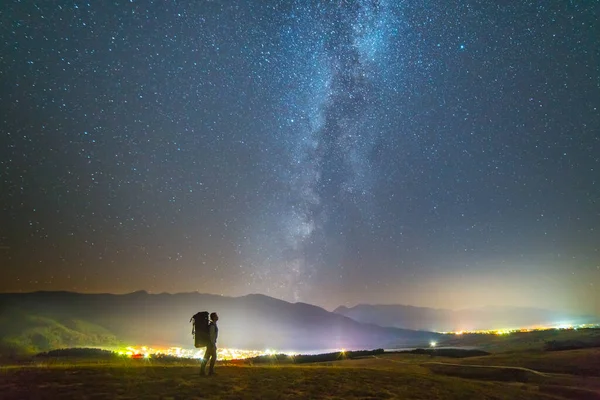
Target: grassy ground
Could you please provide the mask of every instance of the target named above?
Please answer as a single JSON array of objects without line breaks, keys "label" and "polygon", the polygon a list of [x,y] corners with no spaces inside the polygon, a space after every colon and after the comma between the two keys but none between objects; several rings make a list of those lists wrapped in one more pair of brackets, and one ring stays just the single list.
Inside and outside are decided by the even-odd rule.
[{"label": "grassy ground", "polygon": [[481,357],[459,358],[432,357],[425,355],[399,354],[386,354],[381,358],[416,364],[421,364],[429,362],[440,362],[464,365],[508,366],[526,368],[545,373],[558,374],[568,374],[578,376],[600,377],[600,348],[550,352],[544,351],[530,351],[499,353]]},{"label": "grassy ground", "polygon": [[469,359],[461,360],[457,361],[462,364],[496,365],[511,366],[516,366],[533,369],[548,373],[571,374],[575,375],[600,377],[600,348],[588,349],[550,352],[545,352],[537,351],[514,353],[503,353],[497,354],[487,357],[476,357]]},{"label": "grassy ground", "polygon": [[[393,354],[300,366],[288,365],[255,366],[239,365],[219,365],[216,377],[200,377],[197,362],[163,363],[151,360],[132,360],[88,362],[84,360],[48,361],[26,366],[5,366],[0,368],[0,398],[5,399],[45,399],[66,398],[89,399],[429,399],[589,399],[600,398],[600,375],[595,373],[599,354],[595,349],[569,352],[553,352],[522,358],[517,355],[496,355],[458,360],[407,354]],[[591,363],[592,376],[570,375],[564,372],[576,363]],[[532,372],[502,367],[507,365],[513,366],[532,365],[539,369]],[[495,366],[482,368],[476,365]]]},{"label": "grassy ground", "polygon": [[297,398],[308,399],[459,399],[479,398],[498,399],[548,399],[553,398],[545,394],[499,383],[479,382],[419,373],[401,373],[388,369],[370,369],[318,367],[221,367],[218,376],[209,378],[199,376],[196,369],[189,367],[103,367],[57,368],[23,368],[3,371],[0,382],[0,390],[3,399],[25,399],[29,398],[44,399],[65,398],[98,399],[134,399],[138,398],[157,399],[293,399]]}]

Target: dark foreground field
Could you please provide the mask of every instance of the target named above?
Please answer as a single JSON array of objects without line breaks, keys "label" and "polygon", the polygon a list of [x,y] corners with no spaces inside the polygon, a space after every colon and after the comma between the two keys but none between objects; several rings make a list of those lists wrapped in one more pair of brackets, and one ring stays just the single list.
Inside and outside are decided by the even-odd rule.
[{"label": "dark foreground field", "polygon": [[[220,365],[216,377],[199,377],[197,363],[163,363],[151,360],[125,360],[118,362],[100,362],[95,364],[79,361],[73,364],[64,360],[57,363],[46,362],[25,366],[5,366],[0,369],[0,398],[5,399],[262,399],[552,399],[600,399],[600,349],[561,352],[560,357],[549,353],[530,354],[520,358],[518,354],[477,357],[460,360],[409,354],[387,354],[359,359],[300,366],[288,365],[255,366],[243,365]],[[574,365],[579,365],[579,369],[572,371]]]}]

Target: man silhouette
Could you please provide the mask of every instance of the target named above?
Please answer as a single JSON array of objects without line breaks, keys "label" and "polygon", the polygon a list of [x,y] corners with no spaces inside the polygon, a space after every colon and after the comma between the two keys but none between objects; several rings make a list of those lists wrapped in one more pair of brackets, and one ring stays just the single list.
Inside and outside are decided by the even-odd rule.
[{"label": "man silhouette", "polygon": [[217,322],[219,318],[216,312],[212,312],[209,317],[210,318],[209,329],[209,342],[206,349],[201,366],[201,375],[205,375],[206,366],[210,358],[210,360],[208,376],[215,375],[214,368],[217,356],[217,349],[216,344],[218,335],[218,331]]}]

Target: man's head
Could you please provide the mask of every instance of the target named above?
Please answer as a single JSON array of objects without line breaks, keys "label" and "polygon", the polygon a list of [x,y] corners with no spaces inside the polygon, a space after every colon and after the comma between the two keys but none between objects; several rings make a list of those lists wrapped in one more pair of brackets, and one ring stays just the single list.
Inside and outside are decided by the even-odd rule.
[{"label": "man's head", "polygon": [[217,322],[219,318],[216,312],[212,312],[210,315],[210,320],[213,322]]}]

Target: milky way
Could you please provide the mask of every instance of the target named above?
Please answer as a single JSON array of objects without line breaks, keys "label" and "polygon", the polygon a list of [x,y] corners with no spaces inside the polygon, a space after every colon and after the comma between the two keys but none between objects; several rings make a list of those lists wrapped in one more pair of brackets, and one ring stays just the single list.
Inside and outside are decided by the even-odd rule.
[{"label": "milky way", "polygon": [[156,292],[198,291],[234,295],[257,292],[293,301],[306,301],[329,307],[360,302],[402,303],[456,308],[482,304],[519,304],[597,312],[600,279],[599,216],[600,123],[599,2],[557,4],[525,2],[519,4],[373,1],[161,2],[119,1],[101,5],[74,2],[32,3],[11,1],[3,8],[0,32],[1,112],[0,172],[2,219],[0,223],[0,291],[63,290],[122,292],[144,289]]},{"label": "milky way", "polygon": [[384,105],[377,101],[377,87],[390,64],[386,60],[388,49],[402,26],[400,9],[384,2],[365,1],[340,4],[297,5],[282,28],[282,41],[290,57],[283,68],[289,73],[281,78],[291,89],[282,99],[282,108],[286,110],[281,116],[280,134],[289,158],[280,177],[286,192],[266,210],[265,229],[270,229],[272,236],[281,236],[282,240],[273,246],[258,245],[260,257],[255,263],[259,271],[258,278],[280,276],[282,281],[273,280],[284,291],[293,291],[295,300],[299,298],[300,287],[310,280],[316,268],[327,268],[332,259],[327,260],[329,236],[324,231],[327,226],[343,229],[339,221],[345,219],[345,208],[349,203],[357,208],[360,218],[370,218],[369,205],[375,171],[371,164],[371,155],[377,140],[374,107]]}]

